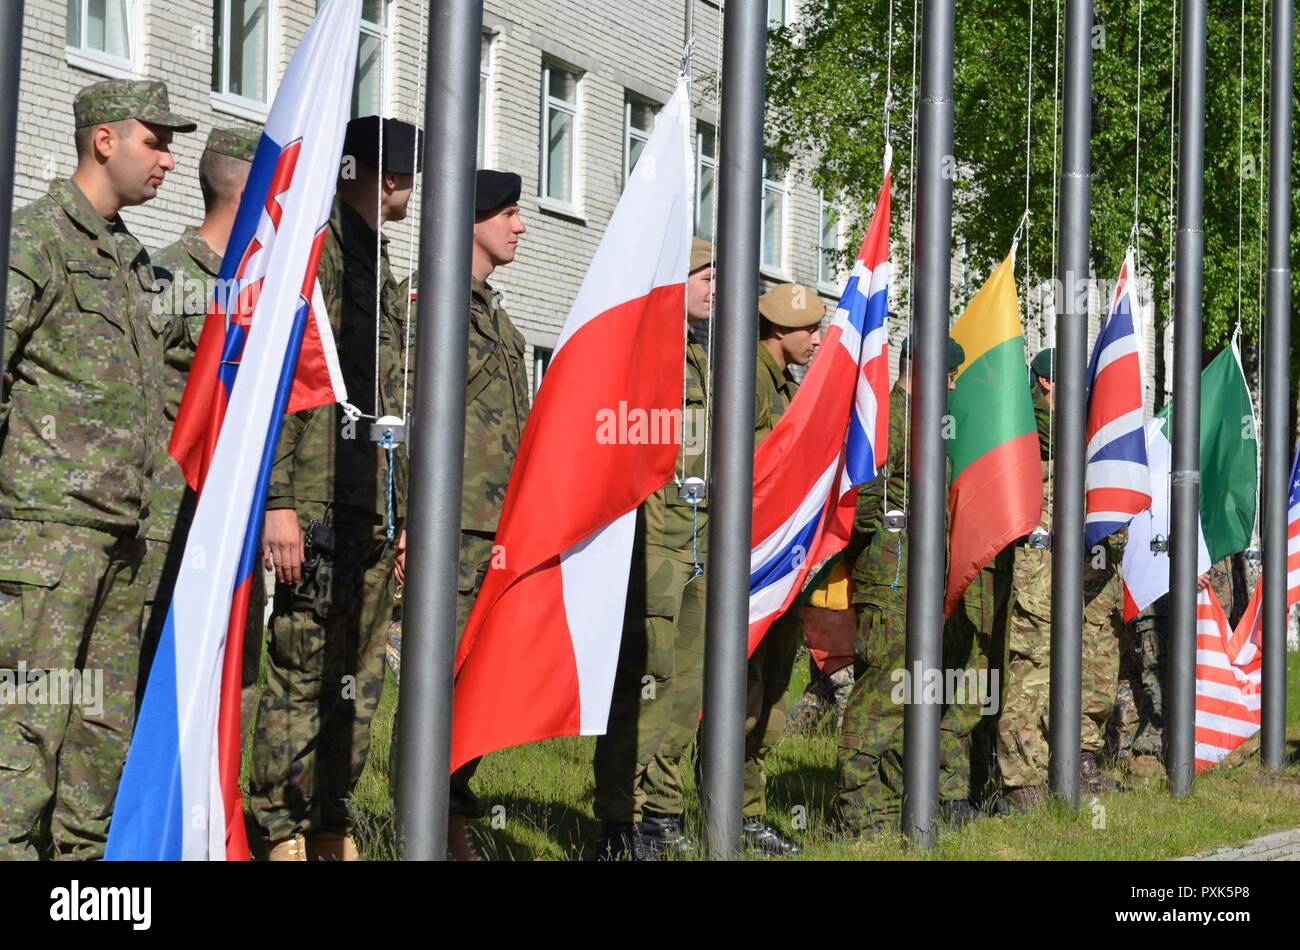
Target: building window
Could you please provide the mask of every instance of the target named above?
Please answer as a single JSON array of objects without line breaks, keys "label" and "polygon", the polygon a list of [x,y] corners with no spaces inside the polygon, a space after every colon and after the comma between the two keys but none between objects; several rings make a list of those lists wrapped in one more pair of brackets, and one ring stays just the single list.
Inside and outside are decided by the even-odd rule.
[{"label": "building window", "polygon": [[838,287],[841,268],[841,252],[843,248],[843,230],[838,212],[833,204],[825,198],[825,193],[821,191],[819,206],[819,260],[818,281],[823,288]]},{"label": "building window", "polygon": [[717,163],[717,146],[716,129],[712,126],[702,122],[697,126],[696,151],[696,172],[695,235],[712,243],[714,236],[715,187]]},{"label": "building window", "polygon": [[786,26],[790,21],[792,0],[768,0],[768,7],[769,29],[779,29]]},{"label": "building window", "polygon": [[66,0],[66,53],[71,64],[112,75],[135,74],[137,55],[138,0]]},{"label": "building window", "polygon": [[264,109],[269,100],[270,26],[272,0],[215,0],[213,25],[214,51],[212,66],[212,89],[217,96],[234,104]]},{"label": "building window", "polygon": [[761,266],[765,269],[782,275],[786,273],[785,251],[787,194],[786,167],[770,153],[764,156],[763,167],[761,233]]},{"label": "building window", "polygon": [[548,62],[543,64],[543,97],[541,167],[541,197],[570,208],[576,206],[576,150],[578,107],[578,74]]},{"label": "building window", "polygon": [[363,0],[359,42],[352,98],[351,116],[382,115],[388,98],[387,92],[391,81],[392,70],[387,60],[389,56],[388,36],[391,19],[392,0]]},{"label": "building window", "polygon": [[485,33],[481,38],[478,119],[478,146],[477,155],[478,167],[482,168],[486,166],[486,156],[490,111],[489,99],[493,49],[493,38]]},{"label": "building window", "polygon": [[532,400],[535,401],[544,375],[549,366],[553,353],[553,349],[533,346]]},{"label": "building window", "polygon": [[624,116],[624,184],[629,179],[650,137],[658,109],[654,104],[629,93],[625,93]]}]

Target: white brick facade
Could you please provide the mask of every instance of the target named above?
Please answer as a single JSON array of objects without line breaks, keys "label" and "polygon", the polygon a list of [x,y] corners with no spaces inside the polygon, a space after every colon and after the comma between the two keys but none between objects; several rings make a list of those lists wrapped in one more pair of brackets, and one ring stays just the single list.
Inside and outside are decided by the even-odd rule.
[{"label": "white brick facade", "polygon": [[[716,90],[721,11],[712,0],[485,0],[484,30],[491,40],[484,166],[517,172],[523,177],[522,213],[528,228],[517,261],[492,279],[531,346],[551,347],[620,193],[624,166],[624,99],[626,92],[662,105],[672,93],[690,22],[695,36],[693,97],[697,120],[717,126]],[[50,178],[70,175],[74,167],[71,102],[78,88],[111,75],[133,74],[167,81],[173,108],[200,123],[196,135],[178,135],[172,151],[178,164],[153,202],[123,213],[134,233],[151,249],[163,247],[203,216],[196,167],[207,132],[214,126],[250,125],[257,113],[225,107],[212,91],[214,0],[134,0],[135,67],[123,73],[88,65],[65,49],[68,0],[26,0],[15,200],[18,207],[44,194]],[[541,73],[544,59],[580,73],[576,157],[576,216],[544,209],[538,197],[541,160]],[[424,94],[420,84],[425,24],[418,0],[390,0],[385,62],[386,114],[422,123]],[[819,194],[798,177],[797,168],[789,175],[785,243],[789,275],[764,274],[767,284],[778,275],[817,287]],[[316,10],[317,0],[270,0],[269,36],[273,91]],[[413,252],[419,193],[408,222],[388,227],[395,270],[404,277]]]}]

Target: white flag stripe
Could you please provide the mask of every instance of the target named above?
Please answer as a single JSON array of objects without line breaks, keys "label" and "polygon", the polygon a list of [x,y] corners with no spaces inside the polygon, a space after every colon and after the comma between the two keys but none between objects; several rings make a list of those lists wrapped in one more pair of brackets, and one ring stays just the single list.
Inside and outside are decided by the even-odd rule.
[{"label": "white flag stripe", "polygon": [[1195,745],[1195,758],[1213,763],[1217,763],[1221,761],[1230,754],[1230,750],[1218,746],[1197,742]]},{"label": "white flag stripe", "polygon": [[[1100,353],[1098,359],[1098,376],[1108,366],[1118,359],[1131,355],[1136,355],[1136,340],[1132,337],[1125,335],[1107,345]],[[1134,323],[1136,327],[1137,320],[1135,316]]]},{"label": "white flag stripe", "polygon": [[1247,739],[1259,730],[1258,726],[1241,720],[1222,716],[1216,714],[1197,711],[1196,722],[1199,727]]},{"label": "white flag stripe", "polygon": [[1089,484],[1103,484],[1108,487],[1119,486],[1131,488],[1135,491],[1146,491],[1146,476],[1147,468],[1139,463],[1123,460],[1104,460],[1088,463],[1086,471]]},{"label": "white flag stripe", "polygon": [[839,458],[832,461],[818,478],[813,490],[803,498],[794,513],[773,532],[753,549],[751,556],[751,574],[782,550],[815,515],[824,508],[828,489],[839,465]]},{"label": "white flag stripe", "polygon": [[[1119,436],[1125,435],[1137,429],[1143,428],[1143,409],[1140,407],[1108,422],[1099,428],[1087,445],[1085,457],[1089,458],[1101,448]],[[1146,467],[1140,466],[1145,473]]]}]

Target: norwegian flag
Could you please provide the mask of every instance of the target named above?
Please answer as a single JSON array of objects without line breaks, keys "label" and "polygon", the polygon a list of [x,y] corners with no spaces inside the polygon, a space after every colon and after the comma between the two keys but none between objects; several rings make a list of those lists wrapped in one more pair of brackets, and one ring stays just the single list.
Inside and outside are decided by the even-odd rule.
[{"label": "norwegian flag", "polygon": [[347,399],[327,315],[315,278],[328,225],[349,110],[362,0],[336,0],[325,7],[305,35],[284,76],[255,155],[173,431],[170,451],[199,495],[195,515],[118,792],[106,850],[107,859],[249,859],[239,784],[241,658],[253,573],[260,568],[259,541],[268,482],[284,414]]},{"label": "norwegian flag", "polygon": [[1151,507],[1152,499],[1145,431],[1139,340],[1134,317],[1140,313],[1133,254],[1130,247],[1120,273],[1108,315],[1096,341],[1089,365],[1089,405],[1086,428],[1085,523],[1085,543],[1088,549],[1126,526],[1135,515]]},{"label": "norwegian flag", "polygon": [[844,548],[851,533],[858,486],[873,479],[888,457],[889,385],[887,322],[890,269],[890,174],[888,162],[872,221],[830,326],[809,371],[786,412],[756,451],[754,462],[749,637],[751,654],[770,626],[797,597],[811,569]]},{"label": "norwegian flag", "polygon": [[605,732],[619,650],[638,505],[671,479],[681,440],[679,425],[672,439],[602,433],[602,418],[681,419],[685,307],[690,245],[691,186],[689,85],[683,79],[662,113],[616,207],[567,318],[525,428],[505,496],[496,539],[501,556],[492,561],[459,644],[453,704],[452,768],[496,749],[562,735],[597,735]]}]

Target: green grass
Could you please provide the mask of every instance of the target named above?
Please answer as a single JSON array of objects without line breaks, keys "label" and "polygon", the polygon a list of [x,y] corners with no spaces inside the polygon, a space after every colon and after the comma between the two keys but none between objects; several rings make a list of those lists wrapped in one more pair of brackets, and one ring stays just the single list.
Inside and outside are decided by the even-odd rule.
[{"label": "green grass", "polygon": [[[1288,657],[1288,748],[1291,764],[1277,776],[1261,773],[1257,755],[1234,767],[1218,766],[1196,780],[1192,794],[1179,801],[1169,797],[1163,778],[1135,783],[1131,790],[1086,799],[1077,813],[1054,801],[1021,816],[984,819],[960,830],[941,833],[935,848],[927,854],[908,849],[897,838],[849,839],[829,828],[836,787],[836,742],[829,728],[811,738],[788,737],[779,742],[769,759],[769,818],[803,844],[802,860],[886,859],[930,860],[1017,859],[1091,860],[1171,858],[1222,846],[1241,844],[1259,835],[1300,825],[1300,653]],[[591,815],[593,738],[564,738],[507,750],[486,757],[475,778],[474,789],[492,813],[477,824],[486,855],[496,860],[581,859],[590,857],[599,826]],[[397,689],[390,675],[375,721],[370,759],[354,795],[358,843],[367,860],[386,860],[398,857],[387,777]],[[799,663],[790,696],[799,696],[806,680],[806,664]],[[699,834],[699,811],[690,811],[686,821]],[[687,769],[688,801],[695,802],[693,777]]]}]

